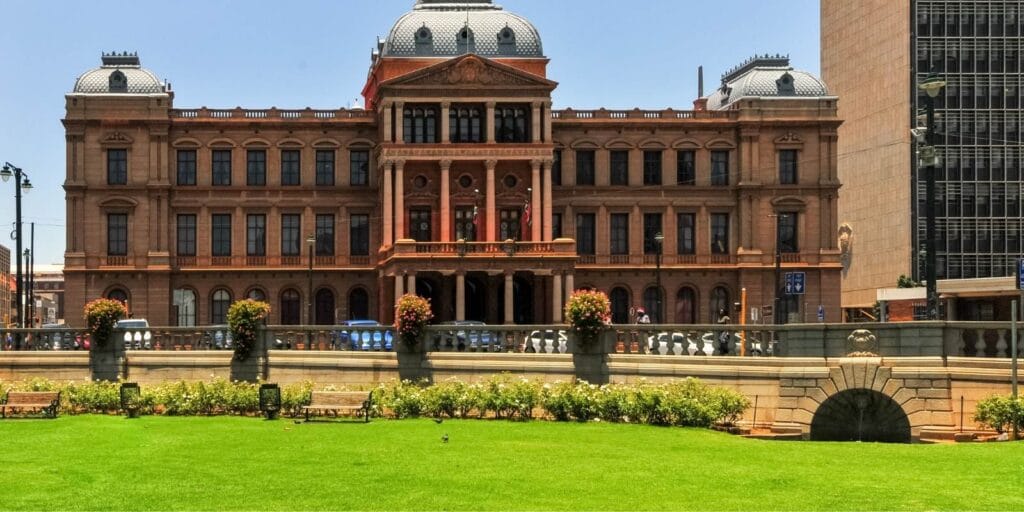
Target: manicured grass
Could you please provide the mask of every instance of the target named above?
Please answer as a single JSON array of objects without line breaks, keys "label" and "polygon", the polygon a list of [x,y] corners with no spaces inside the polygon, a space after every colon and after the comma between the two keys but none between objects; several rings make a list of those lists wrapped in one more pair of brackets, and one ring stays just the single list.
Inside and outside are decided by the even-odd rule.
[{"label": "manicured grass", "polygon": [[[628,425],[487,421],[447,421],[439,425],[427,420],[295,424],[292,420],[267,421],[235,417],[195,418],[149,417],[132,420],[111,416],[68,416],[53,420],[0,420],[0,509],[78,510],[89,509],[210,510],[218,509],[533,510],[650,510],[709,509],[751,510],[976,509],[1024,510],[1024,443],[961,445],[889,445],[754,441],[708,431]],[[440,442],[446,432],[451,442]]]}]

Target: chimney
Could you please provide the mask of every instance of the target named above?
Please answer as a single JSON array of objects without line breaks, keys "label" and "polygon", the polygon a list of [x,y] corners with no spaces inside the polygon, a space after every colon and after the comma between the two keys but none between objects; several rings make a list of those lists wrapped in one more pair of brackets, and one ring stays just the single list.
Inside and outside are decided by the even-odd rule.
[{"label": "chimney", "polygon": [[698,66],[698,98],[702,98],[704,96],[703,75],[703,66]]}]

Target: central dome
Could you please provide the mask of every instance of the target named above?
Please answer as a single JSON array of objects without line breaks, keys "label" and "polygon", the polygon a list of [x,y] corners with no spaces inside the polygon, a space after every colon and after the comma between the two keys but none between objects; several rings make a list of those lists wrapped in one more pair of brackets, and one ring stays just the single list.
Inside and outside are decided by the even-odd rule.
[{"label": "central dome", "polygon": [[451,57],[470,53],[487,57],[512,57],[543,58],[541,39],[537,30],[528,20],[504,10],[490,0],[418,0],[412,10],[398,19],[383,44],[381,56],[420,57]]}]

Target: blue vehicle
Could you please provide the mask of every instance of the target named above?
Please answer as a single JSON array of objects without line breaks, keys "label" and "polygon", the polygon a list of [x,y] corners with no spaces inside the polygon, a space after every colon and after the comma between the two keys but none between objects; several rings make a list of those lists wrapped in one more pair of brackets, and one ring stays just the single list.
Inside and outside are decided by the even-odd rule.
[{"label": "blue vehicle", "polygon": [[383,327],[380,323],[374,320],[349,320],[340,324],[350,328],[340,330],[336,333],[337,337],[335,347],[339,350],[346,346],[355,351],[361,350],[366,351],[391,351],[393,347],[393,331],[389,329],[360,329],[360,327],[366,328]]},{"label": "blue vehicle", "polygon": [[476,351],[501,350],[496,336],[492,331],[484,330],[486,323],[478,321],[447,321],[438,325],[451,329],[446,332],[436,335],[434,340],[435,350]]}]

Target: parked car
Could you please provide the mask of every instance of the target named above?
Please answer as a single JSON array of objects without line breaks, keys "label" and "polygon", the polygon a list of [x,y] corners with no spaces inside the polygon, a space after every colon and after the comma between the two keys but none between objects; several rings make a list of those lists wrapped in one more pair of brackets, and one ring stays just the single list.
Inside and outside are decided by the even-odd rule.
[{"label": "parked car", "polygon": [[451,329],[445,332],[436,334],[434,338],[434,347],[438,350],[444,350],[448,349],[460,351],[470,350],[477,351],[500,350],[499,338],[494,332],[483,329],[487,324],[483,322],[465,320],[463,321],[449,321],[443,322],[439,325]]},{"label": "parked car", "polygon": [[384,327],[376,320],[347,320],[340,325],[350,327],[336,332],[335,348],[339,350],[347,346],[352,350],[361,350],[365,351],[376,350],[390,351],[393,347],[393,329],[359,329],[370,327]]},{"label": "parked car", "polygon": [[151,341],[152,335],[149,329],[149,322],[145,319],[129,319],[118,321],[115,325],[115,330],[124,330],[123,338],[126,350],[131,349],[140,350],[144,349],[148,350],[152,348]]},{"label": "parked car", "polygon": [[[568,341],[568,338],[565,330],[536,330],[531,332],[524,338],[523,345],[523,352],[531,353],[546,352],[549,350],[556,352],[563,352]],[[552,347],[550,350],[546,347]]]},{"label": "parked car", "polygon": [[222,324],[218,325],[212,325],[208,327],[206,332],[204,335],[210,348],[219,350],[222,349],[230,349],[233,347],[232,342],[232,336],[230,326],[226,324]]}]

